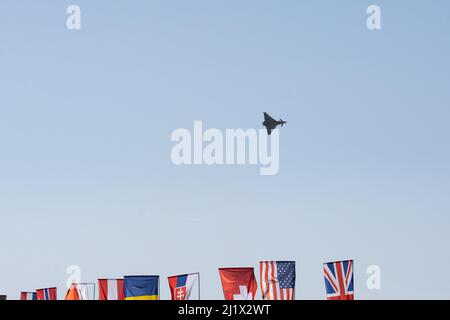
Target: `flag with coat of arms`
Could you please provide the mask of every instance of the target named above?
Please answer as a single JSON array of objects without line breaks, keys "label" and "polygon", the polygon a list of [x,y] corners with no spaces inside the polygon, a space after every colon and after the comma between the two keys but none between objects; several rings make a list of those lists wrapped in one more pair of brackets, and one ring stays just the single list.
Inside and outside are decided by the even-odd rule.
[{"label": "flag with coat of arms", "polygon": [[[192,273],[190,274],[186,274],[168,277],[169,286],[171,291],[171,300],[191,300],[193,288],[195,285],[199,286],[199,273]],[[197,298],[200,299],[199,295]]]}]

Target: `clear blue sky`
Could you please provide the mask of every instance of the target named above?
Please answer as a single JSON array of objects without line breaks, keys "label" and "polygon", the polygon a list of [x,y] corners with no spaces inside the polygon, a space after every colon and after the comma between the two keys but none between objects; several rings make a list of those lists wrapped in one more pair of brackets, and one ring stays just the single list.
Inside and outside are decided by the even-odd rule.
[{"label": "clear blue sky", "polygon": [[[322,262],[350,258],[355,259],[355,296],[360,299],[423,298],[450,298],[448,281],[440,268],[449,264],[450,118],[450,3],[446,0],[422,1],[255,1],[26,1],[10,0],[0,2],[0,293],[19,299],[20,291],[58,285],[60,299],[65,295],[66,267],[75,263],[82,268],[82,281],[133,274],[161,274],[163,299],[169,298],[166,275],[200,271],[203,298],[219,299],[223,298],[217,267],[258,266],[258,260],[297,260],[297,298],[322,300],[325,296]],[[263,110],[289,121],[280,131],[280,170],[278,176],[260,176],[257,166],[174,166],[170,159],[170,133],[178,127],[192,128],[193,120],[202,120],[207,128],[260,128]],[[366,7],[375,3],[382,7],[382,31],[372,32],[366,28]],[[67,31],[65,9],[70,4],[79,4],[82,11],[82,31]],[[370,291],[365,287],[367,265],[378,264],[382,271],[382,291]]]}]

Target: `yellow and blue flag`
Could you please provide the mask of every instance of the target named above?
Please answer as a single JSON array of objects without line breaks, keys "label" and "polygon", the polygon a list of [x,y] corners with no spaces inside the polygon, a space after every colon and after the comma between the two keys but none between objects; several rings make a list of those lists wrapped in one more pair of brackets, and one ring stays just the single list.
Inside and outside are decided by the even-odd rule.
[{"label": "yellow and blue flag", "polygon": [[159,276],[125,276],[124,280],[125,300],[159,300],[159,294],[158,290],[159,284]]}]

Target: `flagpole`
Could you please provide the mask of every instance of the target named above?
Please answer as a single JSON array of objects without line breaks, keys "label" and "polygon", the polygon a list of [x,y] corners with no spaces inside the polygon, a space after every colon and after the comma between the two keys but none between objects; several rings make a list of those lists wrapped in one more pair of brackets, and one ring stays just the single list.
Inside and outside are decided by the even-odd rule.
[{"label": "flagpole", "polygon": [[202,300],[200,298],[200,274],[198,271],[198,300]]},{"label": "flagpole", "polygon": [[[95,293],[96,285],[97,284],[93,283],[88,282],[84,283],[80,282],[82,283],[78,283],[78,285],[86,285],[86,286],[89,293],[88,285],[93,285],[93,300],[95,300]],[[89,301],[89,294],[87,298]]]}]

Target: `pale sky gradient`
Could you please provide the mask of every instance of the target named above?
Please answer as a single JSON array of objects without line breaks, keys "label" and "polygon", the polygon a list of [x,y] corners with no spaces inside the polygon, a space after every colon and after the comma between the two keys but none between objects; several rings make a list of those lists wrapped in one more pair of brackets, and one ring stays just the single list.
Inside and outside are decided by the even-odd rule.
[{"label": "pale sky gradient", "polygon": [[[161,298],[169,298],[167,275],[200,271],[203,298],[223,299],[218,267],[255,266],[262,260],[297,260],[297,299],[325,299],[322,262],[351,258],[355,260],[355,294],[357,299],[429,298],[450,298],[449,282],[440,268],[449,264],[450,184],[450,4],[449,0],[343,1],[256,0],[48,1],[1,0],[0,13],[0,293],[18,300],[20,291],[58,285],[60,299],[65,295],[66,267],[79,264],[83,281],[134,274],[161,274]],[[274,177],[259,176],[259,166],[174,166],[170,160],[170,133],[177,128],[192,128],[194,120],[202,120],[206,128],[261,128],[263,110],[289,123],[280,130],[280,172]],[[65,10],[70,3],[82,6],[82,31],[67,31]],[[369,31],[366,27],[366,7],[376,2],[382,8],[382,31]],[[382,290],[372,292],[366,288],[366,267],[375,263],[382,269]]]}]

